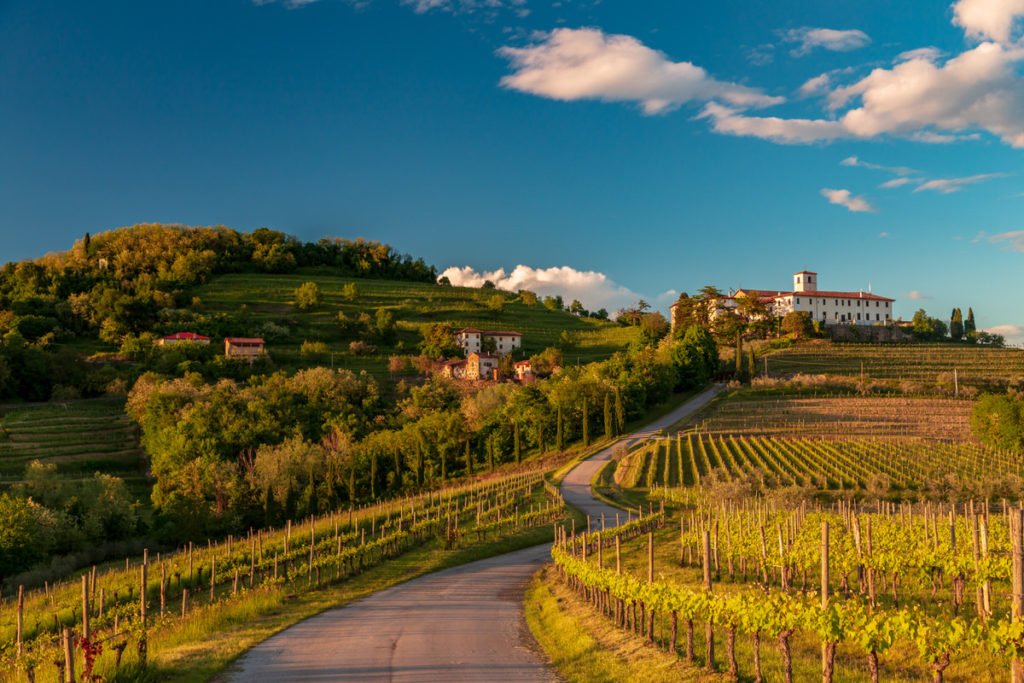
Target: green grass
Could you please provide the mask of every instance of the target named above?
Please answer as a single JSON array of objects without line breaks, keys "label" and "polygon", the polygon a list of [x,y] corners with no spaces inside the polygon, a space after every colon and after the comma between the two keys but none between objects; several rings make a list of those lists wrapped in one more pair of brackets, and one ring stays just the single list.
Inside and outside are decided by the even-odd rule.
[{"label": "green grass", "polygon": [[[322,341],[328,346],[328,353],[317,360],[328,364],[333,351],[335,366],[382,375],[386,373],[386,356],[395,353],[417,353],[421,327],[438,322],[451,323],[455,328],[512,329],[523,334],[522,352],[529,356],[557,343],[564,329],[577,337],[577,348],[565,353],[565,363],[585,363],[606,358],[628,345],[637,335],[637,329],[589,319],[580,319],[564,311],[552,311],[539,304],[531,308],[520,301],[515,294],[468,288],[439,286],[433,284],[336,277],[313,271],[286,275],[242,274],[224,275],[192,290],[189,295],[200,298],[205,311],[232,314],[238,319],[233,335],[257,337],[267,321],[290,329],[285,337],[267,342],[271,356],[280,364],[307,364],[298,351],[303,341]],[[395,347],[378,349],[378,355],[361,357],[350,354],[347,345],[356,337],[342,334],[336,321],[339,310],[352,319],[364,312],[374,315],[381,308],[390,309],[399,325]],[[307,280],[317,282],[323,294],[324,303],[316,309],[305,313],[293,306],[294,290]],[[504,294],[507,300],[501,313],[493,312],[484,302],[496,293]],[[354,283],[359,294],[355,301],[346,301],[342,295],[342,287]],[[242,305],[248,313],[237,316]]]},{"label": "green grass", "polygon": [[104,398],[57,403],[11,406],[0,411],[0,425],[6,433],[0,441],[0,487],[21,479],[27,464],[33,460],[54,463],[59,473],[67,477],[87,477],[98,471],[123,478],[129,486],[148,501],[148,486],[145,476],[145,466],[136,431],[124,411],[124,400]]}]

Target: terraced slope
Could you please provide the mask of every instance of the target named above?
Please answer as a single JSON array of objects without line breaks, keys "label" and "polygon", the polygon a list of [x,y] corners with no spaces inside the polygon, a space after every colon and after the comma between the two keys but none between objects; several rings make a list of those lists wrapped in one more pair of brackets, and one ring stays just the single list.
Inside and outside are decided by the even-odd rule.
[{"label": "terraced slope", "polygon": [[27,464],[33,460],[57,464],[58,472],[70,476],[88,476],[97,471],[122,477],[134,489],[147,488],[144,464],[136,430],[125,413],[123,399],[95,399],[61,403],[53,403],[0,408],[0,425],[5,433],[0,438],[0,487],[20,480]]}]

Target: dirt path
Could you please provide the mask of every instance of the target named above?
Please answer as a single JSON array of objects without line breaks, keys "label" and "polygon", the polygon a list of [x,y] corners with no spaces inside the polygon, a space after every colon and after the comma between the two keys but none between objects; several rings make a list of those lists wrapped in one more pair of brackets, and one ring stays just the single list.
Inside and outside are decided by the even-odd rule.
[{"label": "dirt path", "polygon": [[[522,593],[528,578],[549,559],[549,546],[545,544],[448,569],[386,589],[342,608],[330,610],[291,627],[261,643],[240,658],[220,680],[236,682],[249,681],[384,681],[402,683],[422,682],[543,681],[557,680],[523,624]],[[591,496],[589,483],[599,467],[611,457],[613,448],[604,449],[574,468],[561,484],[566,501],[588,514],[599,524],[601,512],[613,525],[616,510]],[[646,437],[674,423],[712,399],[719,389],[711,388],[642,431],[628,436],[627,443]]]}]

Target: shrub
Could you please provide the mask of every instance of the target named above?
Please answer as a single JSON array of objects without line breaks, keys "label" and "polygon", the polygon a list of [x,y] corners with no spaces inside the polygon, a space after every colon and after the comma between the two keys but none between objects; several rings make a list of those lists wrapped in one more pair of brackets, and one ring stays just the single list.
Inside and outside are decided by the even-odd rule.
[{"label": "shrub", "polygon": [[323,355],[327,354],[329,350],[327,344],[323,342],[317,342],[303,341],[299,351],[303,357],[307,357],[315,355]]},{"label": "shrub", "polygon": [[359,356],[371,355],[376,353],[376,347],[365,342],[356,340],[350,343],[349,350],[352,354]]},{"label": "shrub", "polygon": [[322,303],[323,299],[322,293],[319,287],[315,282],[307,281],[295,290],[295,304],[300,310],[307,311],[311,310]]}]

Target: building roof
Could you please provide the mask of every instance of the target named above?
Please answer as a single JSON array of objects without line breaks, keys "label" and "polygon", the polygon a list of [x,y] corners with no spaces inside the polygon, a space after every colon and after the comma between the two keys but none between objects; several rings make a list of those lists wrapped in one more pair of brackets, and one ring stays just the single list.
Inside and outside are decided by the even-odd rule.
[{"label": "building roof", "polygon": [[225,338],[226,342],[234,344],[265,344],[264,339],[260,338],[229,338]]},{"label": "building roof", "polygon": [[461,360],[455,359],[457,360],[451,360],[443,362],[441,366],[453,367],[457,367],[466,364],[467,360]]},{"label": "building roof", "polygon": [[503,335],[506,336],[523,336],[519,333],[514,331],[486,331],[482,334],[489,336]]},{"label": "building roof", "polygon": [[531,365],[531,361],[529,360],[523,360],[516,362],[514,365],[517,367],[523,366],[527,366]]},{"label": "building roof", "polygon": [[828,291],[805,291],[801,292],[789,292],[778,295],[781,296],[806,296],[810,297],[817,296],[825,298],[841,298],[886,301],[892,302],[894,299],[889,298],[865,292],[850,292]]},{"label": "building roof", "polygon": [[813,271],[811,271],[804,270],[796,273],[794,273],[794,275],[807,274],[817,275],[817,273]]},{"label": "building roof", "polygon": [[210,338],[205,336],[190,332],[178,332],[173,334],[162,337],[162,339],[167,340],[181,341],[182,340],[204,340],[209,341]]},{"label": "building roof", "polygon": [[475,333],[480,334],[483,332],[480,330],[475,328],[471,328],[467,327],[468,328],[463,328],[455,332],[454,334],[471,333]]},{"label": "building roof", "polygon": [[481,359],[495,359],[499,357],[496,354],[486,353],[480,353],[474,352],[469,354],[468,358],[475,356]]}]

